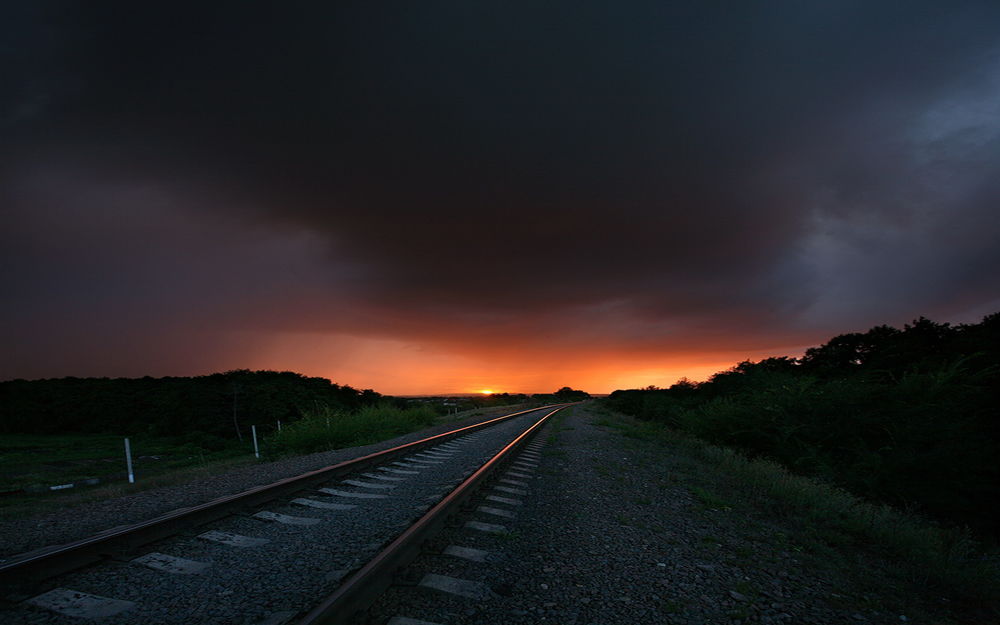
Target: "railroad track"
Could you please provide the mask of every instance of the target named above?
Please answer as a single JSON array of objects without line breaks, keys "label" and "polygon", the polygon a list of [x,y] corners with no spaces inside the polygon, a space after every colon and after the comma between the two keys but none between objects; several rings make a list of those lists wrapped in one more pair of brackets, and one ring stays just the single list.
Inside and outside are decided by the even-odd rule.
[{"label": "railroad track", "polygon": [[[493,419],[168,514],[140,524],[108,530],[84,540],[15,557],[0,564],[0,586],[3,590],[0,623],[80,623],[80,618],[100,619],[101,623],[240,623],[264,625],[346,623],[365,609],[448,520],[458,514],[473,495],[513,464],[489,499],[496,503],[485,511],[504,517],[503,504],[515,504],[538,452],[525,449],[549,417],[565,406],[546,406]],[[496,531],[497,525],[481,524],[484,531]],[[457,550],[457,557],[477,557]]]}]

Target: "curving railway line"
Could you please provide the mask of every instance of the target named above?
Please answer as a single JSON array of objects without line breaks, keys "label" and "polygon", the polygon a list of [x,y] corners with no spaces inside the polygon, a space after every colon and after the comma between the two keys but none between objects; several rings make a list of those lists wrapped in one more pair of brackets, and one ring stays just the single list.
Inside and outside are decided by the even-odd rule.
[{"label": "curving railway line", "polygon": [[[491,521],[467,521],[470,531],[503,532],[503,520],[512,516],[538,462],[538,432],[563,405],[519,412],[458,429],[164,515],[137,525],[111,529],[86,539],[17,556],[0,564],[0,622],[65,624],[97,620],[103,624],[237,623],[251,625],[346,623],[360,616],[443,526],[464,512],[474,496],[483,502],[476,510]],[[454,594],[486,592],[462,586],[462,581],[434,575],[412,582]],[[445,553],[474,561],[484,554],[452,544]],[[401,624],[414,622],[401,615],[391,620]]]}]

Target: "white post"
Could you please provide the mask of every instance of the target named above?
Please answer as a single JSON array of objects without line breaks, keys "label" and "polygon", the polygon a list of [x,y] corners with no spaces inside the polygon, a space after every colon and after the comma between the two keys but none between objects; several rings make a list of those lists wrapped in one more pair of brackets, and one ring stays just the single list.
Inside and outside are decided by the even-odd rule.
[{"label": "white post", "polygon": [[277,422],[277,432],[281,433],[281,422],[279,419]]},{"label": "white post", "polygon": [[124,440],[125,451],[127,463],[127,467],[128,477],[129,483],[135,483],[133,468],[132,457],[130,447],[130,443],[129,438],[126,437]]},{"label": "white post", "polygon": [[256,430],[256,425],[251,425],[255,457],[259,459],[259,451]]}]

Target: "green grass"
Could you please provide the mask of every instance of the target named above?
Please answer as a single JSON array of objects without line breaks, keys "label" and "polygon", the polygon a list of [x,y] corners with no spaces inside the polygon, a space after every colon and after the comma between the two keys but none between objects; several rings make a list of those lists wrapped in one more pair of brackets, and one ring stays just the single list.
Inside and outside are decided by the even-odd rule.
[{"label": "green grass", "polygon": [[[136,484],[127,483],[123,437],[110,435],[5,435],[0,440],[0,490],[28,489],[28,491],[0,498],[0,519],[11,519],[40,514],[85,502],[116,497],[137,491],[194,480],[225,471],[254,461],[250,445],[195,433],[182,437],[130,437]],[[52,491],[46,489],[53,485],[75,483],[92,478],[101,478],[98,485]]]},{"label": "green grass", "polygon": [[[44,512],[56,506],[118,496],[140,490],[192,480],[256,461],[250,440],[241,443],[197,432],[178,437],[130,436],[136,484],[127,484],[123,437],[114,435],[5,435],[0,438],[0,492],[28,488],[30,492],[0,497],[0,517],[11,518]],[[438,418],[431,408],[424,406],[406,409],[378,406],[362,409],[359,413],[343,415],[326,412],[285,425],[280,433],[263,434],[258,430],[262,456],[267,458],[372,443],[433,425]],[[100,477],[101,485],[54,491],[47,490],[48,486],[78,482]]]},{"label": "green grass", "polygon": [[[65,484],[91,478],[111,478],[125,476],[126,468],[123,437],[111,435],[27,435],[11,434],[3,436],[0,442],[0,491]],[[246,453],[237,443],[210,436],[192,435],[185,437],[130,437],[135,475],[140,479],[178,469],[200,465]]]},{"label": "green grass", "polygon": [[368,406],[355,413],[343,414],[325,410],[309,415],[287,426],[266,440],[267,455],[286,455],[294,453],[307,453],[370,444],[421,429],[434,424],[438,416],[431,408],[424,406],[398,408],[388,403],[375,406]]},{"label": "green grass", "polygon": [[701,504],[708,509],[727,511],[731,509],[731,504],[714,494],[699,486],[690,486],[688,489]]},{"label": "green grass", "polygon": [[[0,438],[0,491],[69,483],[89,478],[122,475],[126,472],[123,437],[115,435],[46,435],[8,434]],[[371,443],[450,420],[467,418],[483,411],[478,410],[437,417],[428,406],[400,409],[389,406],[366,407],[356,414],[339,414],[324,412],[296,422],[285,424],[280,434],[265,434],[258,428],[262,452],[268,455],[293,452],[303,453]],[[170,437],[130,436],[136,475],[142,478],[240,456],[252,455],[252,443],[248,440],[241,443],[194,431],[186,436]]]},{"label": "green grass", "polygon": [[[560,432],[567,430],[571,430],[574,428],[564,428],[563,424],[567,415],[572,414],[576,407],[572,406],[559,411],[549,419],[550,434],[546,437],[546,444],[550,446],[557,446],[560,441]],[[547,455],[551,455],[561,453],[550,449],[542,451]]]},{"label": "green grass", "polygon": [[[7,435],[0,437],[0,492],[38,486],[39,491],[0,497],[0,520],[40,514],[56,509],[90,501],[114,498],[137,491],[192,481],[256,462],[250,440],[241,443],[197,432],[178,437],[130,436],[137,482],[131,485],[125,479],[126,467],[122,437],[114,435]],[[522,405],[470,410],[438,417],[427,405],[405,409],[383,406],[367,408],[358,413],[345,415],[324,411],[283,426],[281,433],[265,434],[258,429],[262,458],[270,458],[372,443],[441,423],[464,419],[477,414],[503,414],[527,408]],[[71,483],[97,477],[103,479],[99,485],[55,491],[41,490],[52,485]]]},{"label": "green grass", "polygon": [[[914,581],[932,585],[957,596],[990,603],[1000,594],[1000,554],[976,542],[967,530],[942,527],[920,516],[882,504],[867,502],[835,486],[793,474],[777,463],[763,459],[749,459],[733,449],[716,446],[659,424],[634,421],[626,417],[604,415],[599,419],[628,437],[675,447],[711,464],[727,478],[734,494],[746,505],[758,506],[768,513],[795,519],[807,529],[799,540],[814,539],[825,547],[846,551],[865,545],[899,560],[907,566]],[[725,509],[733,504],[699,486],[687,487],[699,501],[710,508]]]},{"label": "green grass", "polygon": [[619,421],[611,418],[607,416],[599,416],[592,421],[591,424],[599,427],[603,427],[620,428],[623,424]]}]

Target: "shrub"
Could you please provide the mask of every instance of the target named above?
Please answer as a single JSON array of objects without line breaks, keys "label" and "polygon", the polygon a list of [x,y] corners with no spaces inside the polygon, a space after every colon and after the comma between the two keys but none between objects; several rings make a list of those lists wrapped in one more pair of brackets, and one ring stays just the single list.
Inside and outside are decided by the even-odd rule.
[{"label": "shrub", "polygon": [[756,363],[745,361],[697,385],[683,380],[668,389],[614,391],[607,400],[607,406],[646,421],[663,423],[716,444],[733,446],[749,456],[770,458],[798,474],[821,478],[869,500],[915,510],[957,527],[968,526],[981,534],[1000,540],[1000,422],[995,408],[1000,400],[1000,315],[992,315],[979,324],[954,328],[922,319],[900,331],[885,327],[833,338],[826,345],[808,350],[803,359],[771,358]]},{"label": "shrub", "polygon": [[371,406],[366,406],[355,412],[339,412],[324,406],[305,415],[302,419],[287,425],[267,441],[269,451],[275,453],[306,453],[369,444],[411,432],[433,424],[437,416],[433,408],[424,405],[403,408],[387,403]]}]

